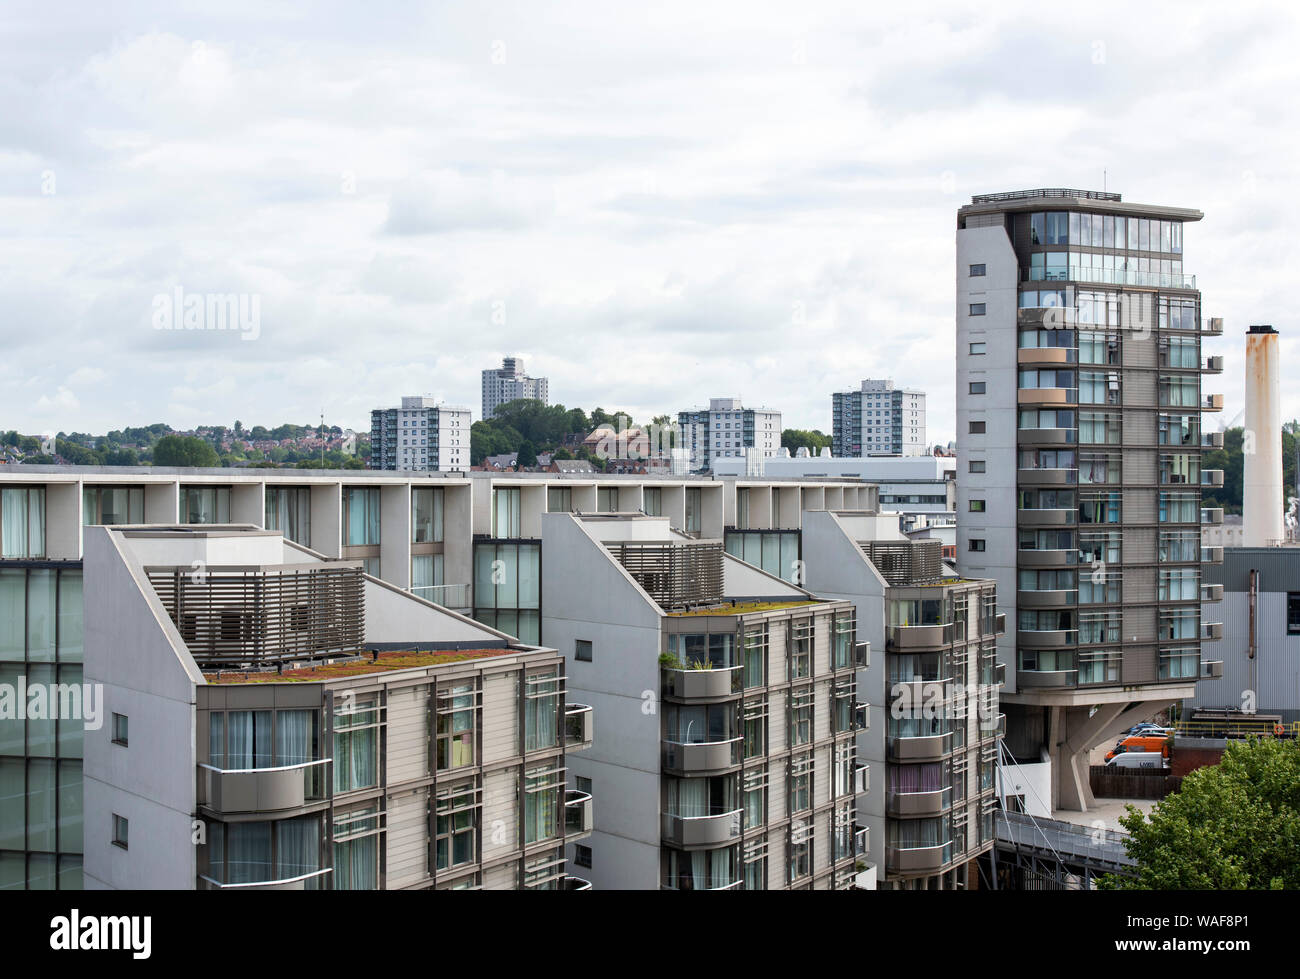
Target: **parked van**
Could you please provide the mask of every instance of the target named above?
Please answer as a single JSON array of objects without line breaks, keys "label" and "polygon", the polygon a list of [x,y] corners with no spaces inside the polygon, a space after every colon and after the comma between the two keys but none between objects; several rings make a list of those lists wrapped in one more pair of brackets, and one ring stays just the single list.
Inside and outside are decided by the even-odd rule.
[{"label": "parked van", "polygon": [[1106,756],[1106,763],[1110,762],[1113,757],[1129,752],[1154,752],[1158,754],[1167,752],[1167,745],[1168,737],[1164,735],[1132,735],[1123,738]]},{"label": "parked van", "polygon": [[1106,767],[1112,767],[1118,769],[1153,769],[1165,767],[1166,759],[1161,752],[1153,751],[1128,751],[1115,755],[1106,762]]}]

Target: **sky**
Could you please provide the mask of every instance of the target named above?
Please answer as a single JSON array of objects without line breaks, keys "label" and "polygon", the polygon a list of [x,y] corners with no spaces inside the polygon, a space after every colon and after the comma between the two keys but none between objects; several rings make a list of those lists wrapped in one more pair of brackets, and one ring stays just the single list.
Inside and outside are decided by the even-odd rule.
[{"label": "sky", "polygon": [[[1204,388],[1227,396],[1221,422],[1240,424],[1245,327],[1269,322],[1281,331],[1284,365],[1300,353],[1300,332],[1284,295],[1296,277],[1300,178],[1300,29],[1288,4],[1093,4],[1054,18],[1041,5],[769,3],[420,3],[131,2],[97,5],[6,0],[0,29],[0,430],[102,432],[131,425],[327,423],[367,430],[370,409],[423,393],[480,411],[480,371],[516,354],[565,406],[629,410],[641,422],[725,396],[782,411],[786,427],[831,429],[831,394],[877,376],[928,392],[929,442],[954,438],[954,215],[972,194],[1046,186],[1117,190],[1129,201],[1199,208],[1206,219],[1185,229],[1184,260],[1226,333],[1204,346],[1227,364]],[[242,300],[244,317],[224,329],[182,329],[185,297]],[[1283,417],[1300,417],[1300,387],[1283,378]]]}]

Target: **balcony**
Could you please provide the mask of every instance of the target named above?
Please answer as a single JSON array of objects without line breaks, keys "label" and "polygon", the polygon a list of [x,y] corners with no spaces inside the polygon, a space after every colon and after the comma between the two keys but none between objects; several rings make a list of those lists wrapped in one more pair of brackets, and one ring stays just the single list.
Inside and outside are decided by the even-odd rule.
[{"label": "balcony", "polygon": [[722,741],[687,743],[667,740],[663,742],[663,768],[673,773],[690,774],[701,774],[723,771],[740,766],[741,761],[742,739],[738,737]]},{"label": "balcony", "polygon": [[979,728],[981,741],[990,741],[1000,737],[1005,737],[1006,731],[1006,715],[1000,713],[994,718],[981,717]]},{"label": "balcony", "polygon": [[1077,589],[1058,589],[1056,590],[1018,590],[1017,595],[1018,606],[1025,608],[1044,608],[1077,605]]},{"label": "balcony", "polygon": [[1213,679],[1222,678],[1224,674],[1224,664],[1222,660],[1214,661],[1207,661],[1203,660],[1201,663],[1201,670],[1200,677],[1203,679]]},{"label": "balcony", "polygon": [[1068,688],[1077,686],[1077,670],[1039,671],[1018,670],[1016,675],[1018,688]]},{"label": "balcony", "polygon": [[1200,406],[1202,411],[1222,411],[1224,403],[1224,396],[1221,394],[1206,395],[1202,400]]},{"label": "balcony", "polygon": [[669,668],[664,669],[664,696],[680,700],[716,701],[729,699],[743,692],[742,667],[732,667],[700,670]]},{"label": "balcony", "polygon": [[661,820],[661,835],[666,842],[685,847],[722,845],[740,838],[742,822],[742,809],[698,816],[683,816],[663,812]]},{"label": "balcony", "polygon": [[592,886],[590,882],[582,878],[566,874],[561,880],[561,889],[566,890],[587,891],[592,890]]},{"label": "balcony", "polygon": [[994,679],[996,684],[1000,686],[1005,685],[1006,681],[1006,663],[997,663],[995,667]]},{"label": "balcony", "polygon": [[1017,442],[1022,445],[1042,445],[1046,446],[1071,445],[1077,443],[1077,428],[1019,428],[1017,432]]},{"label": "balcony", "polygon": [[854,666],[860,669],[864,669],[870,666],[870,641],[855,642],[854,653]]},{"label": "balcony", "polygon": [[306,763],[271,768],[225,770],[204,763],[199,765],[200,804],[212,812],[220,815],[293,810],[327,798],[327,767],[333,759],[321,759]]},{"label": "balcony", "polygon": [[571,842],[575,838],[581,838],[590,835],[593,830],[593,820],[592,797],[590,793],[570,789],[566,789],[564,806],[566,839]]},{"label": "balcony", "polygon": [[1203,622],[1201,625],[1201,641],[1217,641],[1223,639],[1223,623],[1219,622]]},{"label": "balcony", "polygon": [[1202,448],[1221,449],[1224,445],[1224,432],[1202,432],[1200,443]]},{"label": "balcony", "polygon": [[1052,509],[1021,509],[1017,511],[1017,522],[1020,527],[1051,527],[1072,526],[1077,522],[1078,510],[1071,508],[1054,508]]},{"label": "balcony", "polygon": [[[874,864],[859,865],[864,867],[855,875],[853,886],[856,889],[869,890],[875,890],[877,886],[877,869]],[[867,832],[865,829],[860,832]],[[869,851],[863,850],[864,853]]]},{"label": "balcony", "polygon": [[1075,547],[1068,549],[1018,549],[1017,554],[1017,565],[1021,567],[1064,567],[1076,565],[1078,560],[1078,551]]},{"label": "balcony", "polygon": [[1061,486],[1078,484],[1078,468],[1034,468],[1022,468],[1017,471],[1017,480],[1019,484],[1041,486]]},{"label": "balcony", "polygon": [[941,624],[902,626],[886,626],[886,651],[894,652],[941,647],[952,643],[954,632],[953,623]]},{"label": "balcony", "polygon": [[862,764],[854,766],[853,777],[853,796],[868,794],[870,789],[869,766]]},{"label": "balcony", "polygon": [[1017,361],[1020,366],[1041,366],[1057,367],[1074,364],[1077,358],[1077,350],[1073,347],[1028,347],[1018,349]]},{"label": "balcony", "polygon": [[670,877],[661,885],[661,889],[668,890],[693,891],[735,890],[743,888],[743,879],[733,880],[721,877],[709,877],[699,878],[682,875],[675,878]]},{"label": "balcony", "polygon": [[582,750],[591,746],[593,742],[593,715],[592,708],[588,705],[573,703],[568,703],[565,707],[565,751],[571,751]]},{"label": "balcony", "polygon": [[945,733],[927,736],[887,738],[887,748],[891,759],[898,762],[938,761],[952,752],[952,733]]},{"label": "balcony", "polygon": [[1021,405],[1042,405],[1056,407],[1075,406],[1078,401],[1078,394],[1077,389],[1054,388],[1019,388],[1016,401]]},{"label": "balcony", "polygon": [[1201,508],[1200,522],[1204,525],[1221,525],[1223,522],[1224,512],[1223,508]]},{"label": "balcony", "polygon": [[1201,602],[1217,602],[1222,601],[1224,585],[1201,583]]},{"label": "balcony", "polygon": [[886,800],[888,815],[901,816],[934,815],[947,811],[952,805],[952,787],[945,787],[937,790],[922,792],[890,792]]},{"label": "balcony", "polygon": [[1049,649],[1068,648],[1078,645],[1078,630],[1019,630],[1017,634],[1017,641],[1019,645],[1035,649]]},{"label": "balcony", "polygon": [[1211,564],[1223,564],[1224,548],[1220,546],[1201,547],[1201,562]]},{"label": "balcony", "polygon": [[1042,327],[1048,329],[1072,328],[1076,324],[1077,316],[1074,307],[1058,306],[1045,306],[1043,307],[1027,307],[1019,308],[1017,312],[1017,321],[1019,326],[1026,327]]},{"label": "balcony", "polygon": [[1220,469],[1203,469],[1201,472],[1201,485],[1204,487],[1222,487],[1224,484],[1224,470]]},{"label": "balcony", "polygon": [[927,847],[915,846],[906,847],[900,846],[887,846],[887,866],[890,871],[899,873],[938,872],[951,862],[951,841],[940,845]]},{"label": "balcony", "polygon": [[[199,879],[204,885],[203,890],[293,891],[306,890],[312,883],[333,872],[331,867],[287,878],[269,879],[246,883],[222,883],[206,875],[199,875]],[[264,868],[269,872],[271,867]]]},{"label": "balcony", "polygon": [[1202,332],[1212,335],[1221,335],[1223,332],[1223,319],[1218,317],[1206,319],[1202,321]]},{"label": "balcony", "polygon": [[414,587],[410,589],[413,595],[448,609],[459,611],[464,611],[472,608],[471,594],[471,587],[469,583],[462,583]]},{"label": "balcony", "polygon": [[1205,373],[1214,374],[1222,374],[1224,367],[1224,357],[1220,355],[1207,356],[1204,369]]}]

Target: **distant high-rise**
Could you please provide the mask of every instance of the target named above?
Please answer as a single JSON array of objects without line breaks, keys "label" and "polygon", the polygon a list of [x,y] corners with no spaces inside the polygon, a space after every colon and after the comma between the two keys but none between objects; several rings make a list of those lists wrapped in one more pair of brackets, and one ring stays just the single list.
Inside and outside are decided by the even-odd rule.
[{"label": "distant high-rise", "polygon": [[832,455],[842,458],[877,456],[919,456],[927,453],[925,408],[926,396],[922,390],[896,389],[890,380],[864,379],[858,391],[838,392],[833,394],[833,434]]},{"label": "distant high-rise", "polygon": [[1007,749],[1019,760],[1051,759],[1051,807],[1087,810],[1091,804],[1088,750],[1193,693],[1201,670],[1203,562],[1222,562],[1222,548],[1200,546],[1202,524],[1222,522],[1222,509],[1202,507],[1202,486],[1222,486],[1223,471],[1202,469],[1202,451],[1222,445],[1222,434],[1205,430],[1206,414],[1222,409],[1222,395],[1202,393],[1201,375],[1221,373],[1222,357],[1203,357],[1202,338],[1221,333],[1221,320],[1202,320],[1201,295],[1184,265],[1184,228],[1203,217],[1199,210],[1126,203],[1116,193],[1047,189],[978,196],[956,214],[956,332],[958,561],[963,574],[997,579],[999,606],[1011,624],[998,651],[1006,670]]},{"label": "distant high-rise", "polygon": [[744,408],[740,399],[715,398],[710,400],[708,409],[697,409],[679,412],[678,419],[682,447],[690,450],[691,468],[697,471],[710,470],[712,460],[718,458],[746,458],[752,451],[760,459],[774,456],[781,445],[781,413],[777,411]]},{"label": "distant high-rise", "polygon": [[370,468],[399,471],[466,471],[470,466],[470,443],[471,413],[468,407],[448,406],[426,396],[403,397],[400,408],[374,409],[372,413]]},{"label": "distant high-rise", "polygon": [[492,418],[498,406],[516,399],[534,399],[548,405],[548,379],[544,377],[532,378],[525,373],[522,359],[515,357],[505,357],[501,368],[484,370],[482,374],[482,416],[484,420]]}]

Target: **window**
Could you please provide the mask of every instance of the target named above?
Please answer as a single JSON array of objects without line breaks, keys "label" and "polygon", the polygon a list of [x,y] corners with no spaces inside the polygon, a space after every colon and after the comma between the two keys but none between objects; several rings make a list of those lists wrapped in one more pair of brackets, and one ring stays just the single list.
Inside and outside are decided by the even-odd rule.
[{"label": "window", "polygon": [[464,782],[450,788],[439,790],[436,805],[435,855],[436,867],[440,871],[476,861],[476,825],[478,821],[478,791],[472,782]]},{"label": "window", "polygon": [[349,546],[372,546],[380,544],[380,488],[345,487],[343,491],[343,520],[345,536],[344,543]]},{"label": "window", "polygon": [[812,829],[810,824],[803,820],[795,820],[791,827],[789,842],[789,879],[791,883],[811,873],[811,843]]},{"label": "window", "polygon": [[112,814],[113,830],[113,834],[112,843],[124,849],[128,849],[129,820],[117,814]]},{"label": "window", "polygon": [[335,890],[374,890],[378,888],[379,818],[374,803],[359,808],[336,814],[333,820],[334,867],[331,887]]},{"label": "window", "polygon": [[985,505],[986,501],[982,499],[971,499],[969,502],[969,508],[970,512],[985,512],[986,507]]},{"label": "window", "polygon": [[812,808],[812,755],[803,755],[792,759],[790,765],[789,802],[790,812],[800,812]]},{"label": "window", "polygon": [[444,491],[440,488],[424,488],[418,487],[412,489],[412,534],[411,543],[429,543],[442,542],[444,538]]},{"label": "window", "polygon": [[767,624],[749,626],[744,636],[744,684],[746,688],[759,687],[765,685],[765,669],[768,650],[768,637]]},{"label": "window", "polygon": [[477,709],[477,692],[472,681],[438,689],[436,767],[440,771],[474,764],[475,750],[475,733]]},{"label": "window", "polygon": [[524,800],[524,843],[530,844],[558,836],[560,824],[560,803],[564,772],[563,768],[555,769],[535,768],[525,771]]},{"label": "window", "polygon": [[119,745],[124,746],[128,746],[128,718],[124,715],[113,713],[112,718],[112,742]]},{"label": "window", "polygon": [[575,640],[575,661],[589,662],[593,662],[592,646],[592,642],[588,640]]},{"label": "window", "polygon": [[1300,634],[1300,593],[1292,592],[1287,593],[1287,635],[1296,635]]},{"label": "window", "polygon": [[969,473],[986,473],[986,464],[984,460],[970,460],[968,467]]},{"label": "window", "polygon": [[969,353],[972,355],[982,355],[986,354],[986,342],[971,342],[969,345]]},{"label": "window", "polygon": [[525,680],[524,751],[532,751],[555,747],[558,743],[558,724],[561,693],[559,678],[555,670],[528,675]]},{"label": "window", "polygon": [[986,421],[969,421],[969,434],[986,434]]},{"label": "window", "polygon": [[980,264],[971,264],[969,267],[969,276],[972,277],[986,276],[986,265],[982,263]]},{"label": "window", "polygon": [[977,552],[984,552],[986,548],[985,546],[986,542],[985,539],[970,538],[969,543],[968,551]]},{"label": "window", "polygon": [[986,303],[971,303],[969,306],[969,316],[983,316],[986,312]]},{"label": "window", "polygon": [[812,739],[813,692],[811,687],[807,686],[794,690],[789,696],[790,745],[795,746],[809,743]]},{"label": "window", "polygon": [[986,393],[986,382],[969,382],[968,388],[969,394],[982,394]]},{"label": "window", "polygon": [[25,488],[5,488],[0,491],[0,558],[45,558],[45,487]]},{"label": "window", "polygon": [[580,844],[576,844],[574,854],[574,864],[579,867],[592,868],[592,851],[590,846]]},{"label": "window", "polygon": [[791,621],[789,675],[791,679],[805,678],[811,675],[811,667],[813,643],[813,623],[811,618]]},{"label": "window", "polygon": [[379,718],[379,710],[373,701],[357,701],[350,711],[345,701],[335,711],[333,720],[334,736],[334,790],[335,794],[376,785],[377,781],[377,749]]}]

